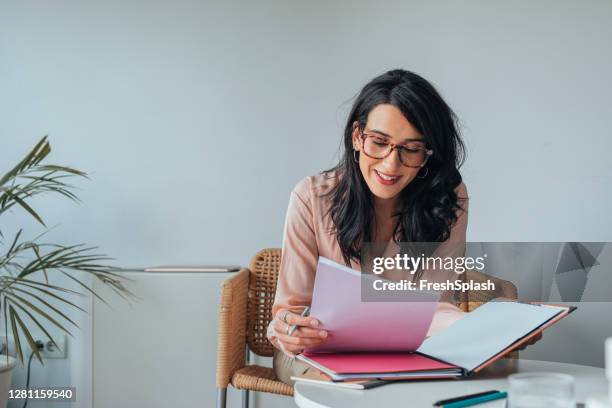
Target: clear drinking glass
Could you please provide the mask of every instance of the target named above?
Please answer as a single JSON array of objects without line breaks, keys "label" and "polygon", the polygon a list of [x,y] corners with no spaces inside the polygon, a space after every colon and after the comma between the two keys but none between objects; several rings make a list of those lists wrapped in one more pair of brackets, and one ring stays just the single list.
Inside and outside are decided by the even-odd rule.
[{"label": "clear drinking glass", "polygon": [[508,407],[511,408],[575,408],[574,382],[574,378],[568,374],[550,373],[534,373],[520,373],[508,376],[509,384]]}]

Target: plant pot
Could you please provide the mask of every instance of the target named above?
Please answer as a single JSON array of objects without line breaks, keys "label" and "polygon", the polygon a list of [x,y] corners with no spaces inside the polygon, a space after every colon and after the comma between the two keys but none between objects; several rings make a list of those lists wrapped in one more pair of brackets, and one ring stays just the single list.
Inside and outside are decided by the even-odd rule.
[{"label": "plant pot", "polygon": [[0,407],[6,408],[8,400],[8,395],[11,384],[12,374],[13,369],[16,365],[16,359],[12,357],[8,356],[8,365],[7,362],[7,355],[0,355]]}]

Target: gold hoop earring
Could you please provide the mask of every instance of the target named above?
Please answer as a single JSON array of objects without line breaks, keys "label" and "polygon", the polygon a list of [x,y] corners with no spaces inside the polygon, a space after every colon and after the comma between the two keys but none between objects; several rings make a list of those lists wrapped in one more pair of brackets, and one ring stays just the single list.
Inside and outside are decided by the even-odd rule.
[{"label": "gold hoop earring", "polygon": [[353,157],[355,162],[358,163],[359,163],[359,160],[357,156],[357,152],[358,152],[357,150],[353,150]]},{"label": "gold hoop earring", "polygon": [[427,167],[423,167],[425,168],[425,174],[421,176],[417,176],[417,178],[421,179],[425,179],[423,178],[427,177],[428,173],[428,169]]}]

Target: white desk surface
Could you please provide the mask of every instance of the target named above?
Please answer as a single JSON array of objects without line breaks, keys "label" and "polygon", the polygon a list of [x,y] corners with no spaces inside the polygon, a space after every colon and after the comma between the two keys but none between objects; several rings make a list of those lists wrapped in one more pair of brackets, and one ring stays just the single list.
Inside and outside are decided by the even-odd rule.
[{"label": "white desk surface", "polygon": [[[508,391],[507,375],[516,372],[558,372],[573,375],[576,383],[576,402],[583,402],[589,395],[607,393],[607,382],[603,368],[561,363],[530,360],[502,360],[487,370],[468,379],[458,380],[405,381],[386,385],[368,390],[348,390],[297,382],[295,387],[294,400],[298,407],[303,408],[360,408],[364,407],[387,408],[396,407],[409,408],[431,407],[434,402],[443,399],[494,389]],[[476,406],[481,408],[505,407],[505,400],[500,400]]]}]

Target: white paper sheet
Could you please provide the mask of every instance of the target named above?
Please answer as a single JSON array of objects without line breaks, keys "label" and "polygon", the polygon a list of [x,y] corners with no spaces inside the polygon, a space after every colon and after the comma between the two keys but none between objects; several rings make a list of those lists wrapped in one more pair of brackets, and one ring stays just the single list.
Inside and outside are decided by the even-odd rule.
[{"label": "white paper sheet", "polygon": [[366,302],[361,300],[361,286],[367,277],[362,281],[361,273],[320,256],[315,279],[310,315],[316,317],[321,323],[320,327],[329,331],[328,338],[319,347],[306,350],[311,352],[348,351],[415,351],[425,338],[437,307],[439,293],[408,291],[401,302]]},{"label": "white paper sheet", "polygon": [[477,367],[513,343],[538,327],[562,311],[561,308],[512,302],[490,302],[481,306],[441,332],[425,340],[417,351],[441,360],[464,368],[470,371]]}]

